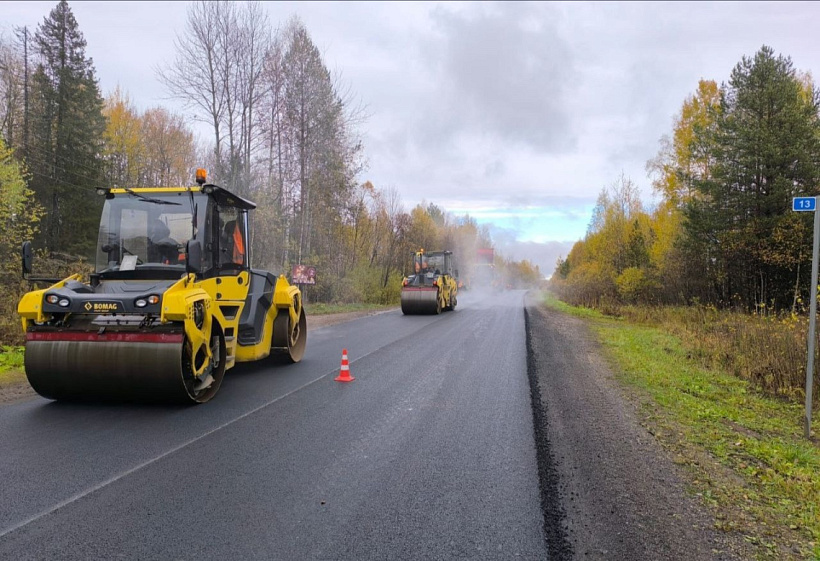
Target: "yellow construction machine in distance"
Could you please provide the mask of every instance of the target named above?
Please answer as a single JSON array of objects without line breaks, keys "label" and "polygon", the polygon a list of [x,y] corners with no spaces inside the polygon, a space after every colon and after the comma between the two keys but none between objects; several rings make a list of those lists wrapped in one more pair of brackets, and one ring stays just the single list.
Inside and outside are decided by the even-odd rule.
[{"label": "yellow construction machine in distance", "polygon": [[454,310],[457,304],[458,282],[456,278],[458,273],[454,266],[452,251],[425,252],[421,249],[413,255],[413,272],[403,280],[401,294],[401,310],[406,315],[429,314],[438,314],[445,310]]}]

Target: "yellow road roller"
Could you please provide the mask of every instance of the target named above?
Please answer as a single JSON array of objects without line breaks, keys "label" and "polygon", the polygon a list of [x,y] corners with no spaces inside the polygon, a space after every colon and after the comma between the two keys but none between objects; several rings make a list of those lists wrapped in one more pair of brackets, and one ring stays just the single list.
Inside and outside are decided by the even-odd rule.
[{"label": "yellow road roller", "polygon": [[458,282],[456,278],[459,274],[454,268],[453,256],[451,251],[426,252],[422,248],[413,255],[412,273],[403,280],[401,294],[401,310],[406,315],[431,314],[439,314],[444,310],[454,310],[457,304]]},{"label": "yellow road roller", "polygon": [[[26,339],[24,365],[29,384],[41,395],[54,400],[136,401],[202,403],[215,397],[226,371],[239,362],[276,358],[293,363],[302,360],[306,345],[306,319],[300,290],[284,277],[251,267],[248,213],[257,205],[216,185],[206,183],[205,170],[198,170],[196,186],[172,188],[110,188],[97,191],[105,199],[99,229],[95,270],[87,284],[77,274],[61,280],[51,279],[48,288],[25,293],[18,306]],[[32,261],[31,243],[23,243],[23,275],[30,278]]]}]

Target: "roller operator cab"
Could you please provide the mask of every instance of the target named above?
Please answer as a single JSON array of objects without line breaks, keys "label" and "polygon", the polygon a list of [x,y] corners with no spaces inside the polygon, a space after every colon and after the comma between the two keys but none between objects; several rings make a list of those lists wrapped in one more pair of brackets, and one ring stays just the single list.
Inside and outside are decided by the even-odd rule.
[{"label": "roller operator cab", "polygon": [[[306,318],[299,289],[284,278],[251,267],[248,214],[256,205],[216,185],[206,184],[201,170],[197,178],[199,185],[193,187],[114,189],[99,191],[105,198],[99,232],[95,272],[85,284],[78,274],[55,282],[47,288],[26,293],[17,306],[26,336],[25,371],[31,386],[42,396],[58,400],[118,400],[204,402],[216,395],[226,371],[238,362],[261,360],[273,355],[288,363],[301,361],[306,345]],[[23,276],[31,273],[31,247],[27,242],[23,248]]]},{"label": "roller operator cab", "polygon": [[445,310],[454,310],[457,304],[458,282],[457,278],[458,272],[454,267],[453,252],[447,251],[426,252],[422,249],[413,254],[412,273],[403,280],[401,294],[401,305],[402,311],[405,315],[428,314],[438,314]]}]

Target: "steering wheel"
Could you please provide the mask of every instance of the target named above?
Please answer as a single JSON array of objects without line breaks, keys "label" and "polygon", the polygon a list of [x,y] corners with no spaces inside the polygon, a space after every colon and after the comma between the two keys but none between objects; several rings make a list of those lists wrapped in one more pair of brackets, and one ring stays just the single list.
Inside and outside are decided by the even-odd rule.
[{"label": "steering wheel", "polygon": [[131,251],[126,247],[122,244],[113,243],[115,244],[104,244],[101,248],[102,251],[106,253],[110,253],[120,248],[122,249],[123,253],[128,255],[137,257],[136,265],[140,265],[144,264],[141,258],[136,254]]}]

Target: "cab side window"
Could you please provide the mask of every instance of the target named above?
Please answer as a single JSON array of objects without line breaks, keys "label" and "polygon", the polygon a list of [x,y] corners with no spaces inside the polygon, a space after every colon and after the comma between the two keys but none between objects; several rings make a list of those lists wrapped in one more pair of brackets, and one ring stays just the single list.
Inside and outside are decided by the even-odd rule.
[{"label": "cab side window", "polygon": [[246,265],[246,258],[247,252],[245,247],[244,224],[242,213],[237,209],[229,207],[219,208],[219,262],[220,266],[227,264],[240,265]]}]

